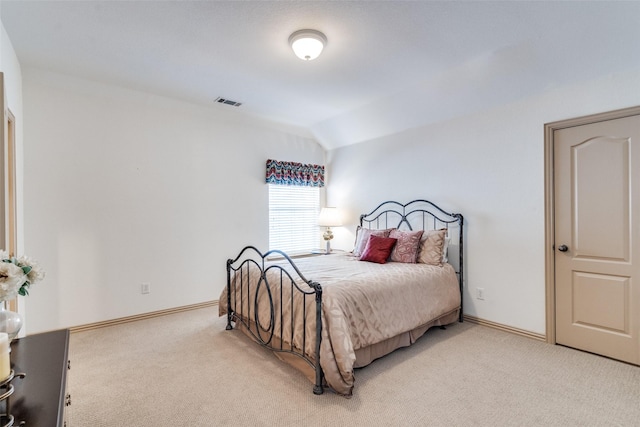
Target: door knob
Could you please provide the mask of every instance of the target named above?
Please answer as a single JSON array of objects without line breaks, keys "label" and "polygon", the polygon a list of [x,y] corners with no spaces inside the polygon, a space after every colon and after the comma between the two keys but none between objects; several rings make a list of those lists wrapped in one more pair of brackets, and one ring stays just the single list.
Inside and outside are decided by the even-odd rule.
[{"label": "door knob", "polygon": [[568,251],[568,247],[567,246],[563,244],[564,245],[560,245],[558,248],[559,251],[564,252]]}]

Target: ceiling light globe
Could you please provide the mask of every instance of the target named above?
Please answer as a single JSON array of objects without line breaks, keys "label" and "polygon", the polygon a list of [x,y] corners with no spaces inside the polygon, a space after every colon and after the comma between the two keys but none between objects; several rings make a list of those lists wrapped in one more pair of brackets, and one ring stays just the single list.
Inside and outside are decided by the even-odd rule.
[{"label": "ceiling light globe", "polygon": [[293,33],[289,38],[289,42],[294,52],[300,59],[307,60],[312,60],[318,57],[321,53],[327,41],[326,36],[321,32],[314,30],[300,30]]}]

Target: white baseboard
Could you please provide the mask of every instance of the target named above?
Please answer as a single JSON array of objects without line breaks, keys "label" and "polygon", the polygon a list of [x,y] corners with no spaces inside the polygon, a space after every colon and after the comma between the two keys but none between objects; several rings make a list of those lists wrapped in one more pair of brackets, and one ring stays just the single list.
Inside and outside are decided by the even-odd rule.
[{"label": "white baseboard", "polygon": [[468,322],[480,325],[523,336],[537,340],[546,342],[546,335],[533,332],[509,326],[468,315],[463,315],[463,319]]},{"label": "white baseboard", "polygon": [[82,325],[69,328],[70,333],[74,333],[116,325],[122,324],[155,317],[187,311],[197,309],[215,306],[218,305],[218,300],[210,301],[184,306],[167,309],[120,318]]}]

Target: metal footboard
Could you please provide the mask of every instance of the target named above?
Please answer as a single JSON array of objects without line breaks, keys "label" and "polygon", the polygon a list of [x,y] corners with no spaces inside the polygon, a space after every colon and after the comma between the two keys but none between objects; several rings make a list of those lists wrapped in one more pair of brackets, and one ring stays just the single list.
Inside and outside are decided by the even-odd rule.
[{"label": "metal footboard", "polygon": [[[233,323],[241,323],[257,343],[275,352],[291,354],[305,361],[315,372],[314,394],[322,394],[324,377],[320,362],[320,348],[322,329],[321,311],[322,307],[322,288],[319,283],[306,279],[292,260],[283,251],[273,250],[263,254],[254,246],[246,246],[236,258],[227,260],[227,330],[233,329]],[[312,358],[305,350],[308,345],[308,340],[312,340],[314,354]],[[266,259],[272,257],[283,258],[281,263],[267,263]],[[315,313],[309,313],[307,306],[315,307]],[[306,325],[309,319],[315,321],[315,325]],[[307,326],[314,332],[308,333]],[[302,323],[295,321],[301,317]]]}]

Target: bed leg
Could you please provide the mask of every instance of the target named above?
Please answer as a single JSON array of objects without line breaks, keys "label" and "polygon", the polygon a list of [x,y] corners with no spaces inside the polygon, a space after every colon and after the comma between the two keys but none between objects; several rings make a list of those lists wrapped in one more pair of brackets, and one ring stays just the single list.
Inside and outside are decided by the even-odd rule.
[{"label": "bed leg", "polygon": [[233,328],[232,321],[232,317],[233,317],[230,311],[230,309],[227,314],[227,325],[225,329],[228,330],[232,330]]},{"label": "bed leg", "polygon": [[316,332],[315,355],[315,383],[313,391],[315,395],[323,394],[323,380],[324,376],[320,362],[320,354],[322,335],[322,318],[321,314],[322,310],[322,286],[316,282],[309,282],[309,285],[312,286],[315,292],[316,312]]},{"label": "bed leg", "polygon": [[226,330],[232,330],[233,328],[231,321],[232,317],[231,304],[231,264],[234,262],[230,259],[229,259],[226,266],[227,274],[227,323]]}]

